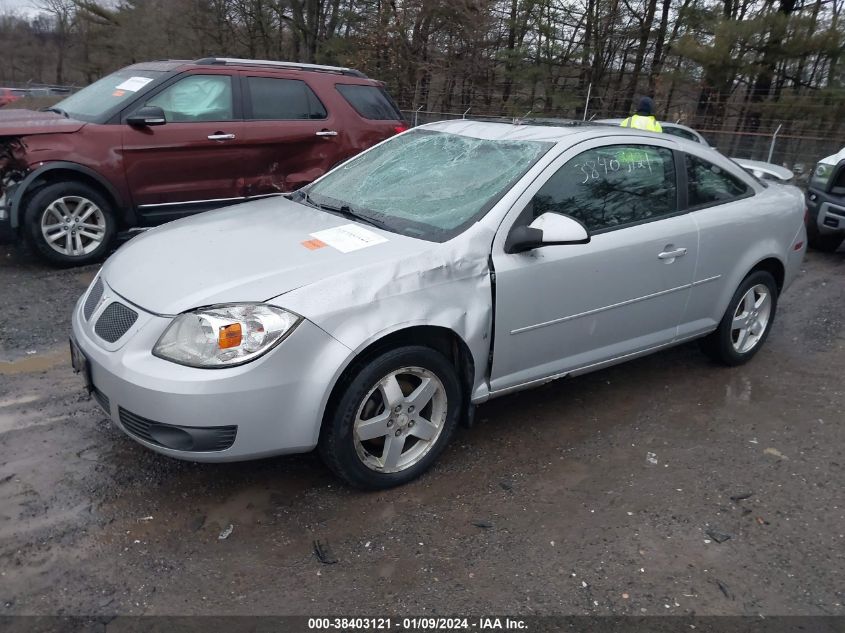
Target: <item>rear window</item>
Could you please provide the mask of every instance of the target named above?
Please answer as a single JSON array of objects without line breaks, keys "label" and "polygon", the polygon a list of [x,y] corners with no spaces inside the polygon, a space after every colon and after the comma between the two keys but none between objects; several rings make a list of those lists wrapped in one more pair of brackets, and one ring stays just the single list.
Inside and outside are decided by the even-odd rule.
[{"label": "rear window", "polygon": [[342,84],[337,84],[336,88],[346,100],[362,117],[373,120],[387,120],[396,121],[402,119],[401,113],[384,90],[378,86]]},{"label": "rear window", "polygon": [[248,77],[247,82],[252,108],[252,119],[263,120],[283,120],[324,119],[328,116],[323,105],[311,89],[304,81],[261,77]]},{"label": "rear window", "polygon": [[713,205],[731,201],[746,196],[750,191],[749,187],[737,178],[723,170],[719,167],[701,158],[686,154],[686,164],[688,187],[688,203],[691,208]]}]

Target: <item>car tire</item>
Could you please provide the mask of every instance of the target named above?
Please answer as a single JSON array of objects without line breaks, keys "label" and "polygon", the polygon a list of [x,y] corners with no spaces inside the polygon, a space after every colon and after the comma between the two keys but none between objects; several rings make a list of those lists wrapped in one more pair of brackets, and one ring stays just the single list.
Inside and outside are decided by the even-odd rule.
[{"label": "car tire", "polygon": [[767,271],[758,270],[748,275],[736,290],[717,329],[699,342],[702,349],[713,360],[729,366],[737,366],[748,362],[762,347],[769,334],[775,318],[778,296],[777,286],[774,277]]},{"label": "car tire", "polygon": [[319,451],[325,463],[337,476],[353,487],[373,490],[390,488],[413,480],[429,468],[446,446],[458,422],[463,402],[463,391],[454,367],[441,353],[424,346],[408,346],[384,352],[351,370],[336,402],[324,420],[319,446]]},{"label": "car tire", "polygon": [[810,218],[807,227],[807,240],[810,247],[817,251],[831,253],[836,251],[842,243],[845,238],[842,234],[820,234],[815,218]]},{"label": "car tire", "polygon": [[84,183],[71,181],[65,181],[46,186],[36,191],[26,202],[24,217],[24,229],[28,241],[38,254],[53,264],[67,267],[87,264],[99,261],[108,253],[116,234],[116,221],[113,209],[107,198],[98,190]]}]

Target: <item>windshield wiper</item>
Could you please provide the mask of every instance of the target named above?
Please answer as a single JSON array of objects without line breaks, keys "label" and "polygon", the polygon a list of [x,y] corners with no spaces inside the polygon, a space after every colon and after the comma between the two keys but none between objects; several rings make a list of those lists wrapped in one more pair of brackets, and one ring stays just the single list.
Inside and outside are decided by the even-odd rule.
[{"label": "windshield wiper", "polygon": [[65,118],[69,118],[69,114],[64,110],[60,108],[53,106],[55,107],[48,107],[43,109],[42,111],[47,112],[53,112],[61,115],[65,117]]},{"label": "windshield wiper", "polygon": [[347,204],[343,204],[336,206],[323,203],[319,203],[312,199],[306,191],[301,198],[311,206],[334,213],[338,214],[344,217],[374,226],[378,228],[386,229],[387,227],[385,223],[361,214],[355,211],[352,207]]}]

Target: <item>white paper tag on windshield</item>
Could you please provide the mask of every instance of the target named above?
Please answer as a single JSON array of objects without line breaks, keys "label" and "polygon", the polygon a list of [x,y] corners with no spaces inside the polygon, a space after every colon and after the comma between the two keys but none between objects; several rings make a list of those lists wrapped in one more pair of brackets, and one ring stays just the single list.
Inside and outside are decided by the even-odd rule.
[{"label": "white paper tag on windshield", "polygon": [[137,76],[133,76],[116,86],[115,90],[126,90],[132,92],[138,91],[153,80],[150,78]]},{"label": "white paper tag on windshield", "polygon": [[321,241],[330,246],[344,253],[351,252],[389,241],[385,237],[354,224],[348,224],[337,227],[316,232],[310,234],[310,236]]}]

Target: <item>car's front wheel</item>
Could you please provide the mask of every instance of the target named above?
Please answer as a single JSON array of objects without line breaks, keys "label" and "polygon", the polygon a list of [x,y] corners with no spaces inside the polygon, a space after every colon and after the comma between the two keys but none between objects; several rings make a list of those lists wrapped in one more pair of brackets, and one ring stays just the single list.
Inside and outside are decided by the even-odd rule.
[{"label": "car's front wheel", "polygon": [[381,489],[403,484],[417,477],[431,466],[448,442],[457,423],[461,409],[463,396],[459,380],[451,363],[440,353],[427,347],[409,346],[385,352],[367,362],[348,380],[336,405],[324,422],[319,448],[325,463],[344,481],[358,488]]},{"label": "car's front wheel", "polygon": [[52,263],[64,266],[82,265],[98,261],[107,253],[116,233],[114,214],[107,199],[97,190],[81,182],[59,182],[39,189],[29,200],[26,207],[24,221],[28,239],[37,252]]},{"label": "car's front wheel", "polygon": [[778,295],[777,286],[774,278],[768,271],[758,270],[748,275],[736,291],[717,329],[701,341],[701,347],[711,358],[730,366],[740,365],[751,359],[762,346],[769,334],[775,317]]}]

